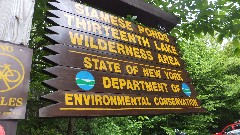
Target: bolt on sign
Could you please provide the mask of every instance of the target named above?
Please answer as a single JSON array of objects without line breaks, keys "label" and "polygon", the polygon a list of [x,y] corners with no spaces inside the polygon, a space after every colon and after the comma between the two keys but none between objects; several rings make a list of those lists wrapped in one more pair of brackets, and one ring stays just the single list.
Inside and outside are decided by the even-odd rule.
[{"label": "bolt on sign", "polygon": [[8,43],[0,42],[0,119],[25,119],[26,108],[28,92],[30,74],[31,64],[32,50],[22,46],[20,46],[13,44]]},{"label": "bolt on sign", "polygon": [[96,9],[79,3],[63,0],[56,0],[58,1],[49,3],[52,8],[58,10],[49,10],[48,13],[51,17],[46,18],[54,26],[46,28],[51,34],[45,35],[56,45],[50,45],[45,48],[56,54],[44,57],[57,66],[46,69],[47,72],[57,77],[43,82],[56,91],[42,97],[59,103],[47,107],[41,108],[39,112],[40,117],[82,116],[111,116],[134,115],[156,115],[164,113],[204,112],[206,110],[200,106],[201,102],[196,98],[197,94],[188,73],[184,68],[184,62],[180,56],[179,50],[176,46],[176,38],[151,28],[134,23],[127,20]]}]

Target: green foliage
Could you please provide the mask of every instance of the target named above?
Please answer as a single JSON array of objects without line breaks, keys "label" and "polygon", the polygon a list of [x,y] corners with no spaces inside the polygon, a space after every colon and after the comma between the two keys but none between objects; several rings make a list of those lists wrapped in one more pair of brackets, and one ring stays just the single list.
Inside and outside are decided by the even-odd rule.
[{"label": "green foliage", "polygon": [[179,35],[184,38],[193,40],[192,39],[202,33],[211,35],[212,36],[218,37],[218,42],[222,42],[224,38],[233,39],[234,46],[239,46],[236,48],[236,52],[239,53],[239,49],[240,41],[239,43],[240,33],[240,15],[239,11],[240,9],[240,5],[239,7],[240,2],[236,0],[218,0],[214,1],[204,0],[161,0],[145,0],[145,1],[153,4],[161,8],[166,11],[171,12],[177,15],[181,18],[181,22],[179,24],[171,33],[176,36]]},{"label": "green foliage", "polygon": [[[197,90],[199,93],[199,99],[203,102],[203,106],[209,111],[203,117],[208,118],[203,121],[207,124],[201,123],[212,129],[220,124],[220,127],[232,122],[240,117],[238,117],[239,108],[238,104],[239,100],[238,93],[240,92],[239,87],[239,82],[240,78],[239,69],[240,65],[239,58],[235,57],[230,57],[226,55],[224,51],[221,51],[221,45],[216,43],[216,41],[208,35],[208,38],[198,39],[194,41],[185,41],[180,43],[182,52],[184,54],[183,57],[186,63],[188,72],[190,73]],[[202,117],[200,115],[196,117]]]}]

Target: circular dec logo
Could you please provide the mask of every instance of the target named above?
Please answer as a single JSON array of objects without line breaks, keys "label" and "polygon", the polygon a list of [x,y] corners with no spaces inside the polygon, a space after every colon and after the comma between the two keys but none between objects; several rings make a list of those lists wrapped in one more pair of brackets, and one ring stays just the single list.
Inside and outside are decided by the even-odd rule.
[{"label": "circular dec logo", "polygon": [[90,90],[94,87],[95,83],[95,80],[93,76],[90,72],[86,71],[81,71],[77,73],[76,78],[76,82],[79,87],[85,91],[89,91]]},{"label": "circular dec logo", "polygon": [[8,54],[0,53],[0,55],[1,59],[5,60],[4,62],[0,62],[0,93],[2,92],[6,92],[14,89],[19,86],[22,82],[24,78],[24,67],[20,60],[13,56]]},{"label": "circular dec logo", "polygon": [[182,89],[185,94],[189,97],[191,96],[191,91],[189,87],[186,83],[182,83]]},{"label": "circular dec logo", "polygon": [[4,129],[0,124],[0,135],[5,135],[5,133]]}]

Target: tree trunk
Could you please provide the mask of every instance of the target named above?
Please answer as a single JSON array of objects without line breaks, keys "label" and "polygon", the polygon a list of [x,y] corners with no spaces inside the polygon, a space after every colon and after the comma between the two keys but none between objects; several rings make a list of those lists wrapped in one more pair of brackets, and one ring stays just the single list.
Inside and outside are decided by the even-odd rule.
[{"label": "tree trunk", "polygon": [[85,127],[84,125],[83,131],[85,134],[92,135],[92,130],[91,126],[92,118],[86,117],[85,119],[86,123],[85,121]]},{"label": "tree trunk", "polygon": [[67,135],[73,135],[74,126],[75,122],[75,119],[71,118],[69,118],[68,121],[68,126]]},{"label": "tree trunk", "polygon": [[[0,120],[0,127],[1,125],[4,129],[5,135],[16,135],[17,125],[17,120]],[[0,135],[2,135],[1,133]]]}]

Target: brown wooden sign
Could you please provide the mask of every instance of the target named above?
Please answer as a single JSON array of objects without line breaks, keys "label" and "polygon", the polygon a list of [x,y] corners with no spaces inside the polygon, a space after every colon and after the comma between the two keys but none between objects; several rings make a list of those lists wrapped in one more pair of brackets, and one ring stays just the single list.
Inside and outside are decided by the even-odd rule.
[{"label": "brown wooden sign", "polygon": [[[97,71],[102,71],[108,73],[113,73],[130,75],[144,77],[157,78],[165,80],[168,80],[184,82],[190,82],[192,81],[187,72],[183,69],[169,67],[164,65],[160,65],[155,63],[150,63],[150,64],[145,62],[134,60],[133,59],[129,61],[124,59],[120,57],[116,59],[117,58],[113,58],[110,54],[106,54],[104,55],[100,52],[93,51],[81,48],[79,48],[58,44],[60,45],[51,45],[47,47],[49,49],[60,54],[56,55],[46,56],[47,59],[57,64],[57,65],[61,65],[67,67],[72,67],[84,69],[89,69]],[[134,73],[130,72],[131,68],[132,67],[133,67],[135,71]],[[66,56],[70,56],[71,57],[66,57]]]},{"label": "brown wooden sign", "polygon": [[58,91],[45,96],[43,97],[49,99],[60,102],[59,103],[51,106],[40,109],[40,117],[51,117],[74,116],[106,116],[113,115],[117,116],[130,115],[156,115],[164,113],[176,113],[197,112],[202,112],[205,110],[200,107],[200,101],[194,98],[180,97],[166,97],[158,95],[147,96],[145,95],[118,94],[102,93],[77,92],[70,91]]},{"label": "brown wooden sign", "polygon": [[[60,66],[46,69],[46,71],[59,77],[49,80],[45,81],[45,83],[59,90],[65,90],[86,91],[97,92],[112,93],[116,93],[139,94],[150,95],[175,96],[187,96],[182,88],[183,82],[165,80],[161,79],[149,78],[133,76],[118,74],[107,74],[103,72],[84,70],[86,69],[76,69],[65,67],[61,67]],[[190,88],[189,96],[194,97],[197,95],[194,90],[194,87],[189,83],[183,83]],[[84,88],[89,87],[90,88]]]},{"label": "brown wooden sign", "polygon": [[138,25],[132,22],[126,20],[120,17],[115,16],[111,14],[96,9],[82,4],[70,1],[60,0],[56,0],[59,2],[49,2],[49,5],[54,9],[58,9],[69,13],[87,18],[110,25],[118,27],[118,28],[128,30],[141,35],[146,36],[150,38],[153,38],[175,44],[174,41],[176,41],[174,37],[153,29],[151,28],[141,26],[143,25]]},{"label": "brown wooden sign", "polygon": [[61,44],[65,44],[72,45],[83,48],[87,48],[87,49],[96,51],[103,54],[111,55],[115,55],[115,57],[125,57],[130,59],[134,59],[148,61],[149,63],[154,62],[160,64],[164,64],[170,66],[180,67],[184,67],[184,63],[182,59],[180,57],[167,54],[163,53],[159,53],[154,50],[146,49],[144,49],[140,46],[133,46],[125,43],[118,42],[118,40],[112,40],[107,38],[101,37],[91,34],[62,27],[58,26],[54,26],[49,28],[48,29],[55,32],[60,34],[52,34],[46,35],[54,41]]},{"label": "brown wooden sign", "polygon": [[[92,1],[87,0],[83,0],[80,2],[82,2],[97,8],[108,12],[113,13],[119,16],[123,16],[125,17],[128,15],[132,15],[137,16],[137,21],[153,28],[159,29],[159,25],[164,28],[165,28],[166,32],[168,32],[176,26],[180,20],[181,19],[171,13],[167,12],[164,11],[159,8],[145,2],[141,0],[130,0],[132,1],[126,0],[116,0],[112,1],[106,0],[90,0]],[[56,0],[57,2],[61,2],[61,4],[66,5],[70,7],[75,3],[68,3],[64,1]],[[121,10],[119,10],[119,4],[120,5],[125,8],[121,8]],[[50,6],[54,9],[57,8],[52,5]]]},{"label": "brown wooden sign", "polygon": [[55,54],[44,58],[58,66],[44,70],[57,77],[46,81],[44,83],[58,91],[43,97],[60,103],[40,109],[40,117],[78,116],[135,115],[154,115],[164,113],[204,112],[204,109],[200,107],[200,103],[196,98],[197,94],[194,87],[191,83],[192,81],[184,67],[184,63],[180,56],[180,52],[176,45],[175,38],[161,32],[139,25],[133,23],[121,18],[81,4],[69,1],[58,0],[49,4],[59,10],[50,10],[48,13],[53,17],[48,17],[48,21],[53,24],[59,26],[53,26],[46,29],[52,34],[45,35],[53,42],[58,44],[45,47]]},{"label": "brown wooden sign", "polygon": [[[122,28],[118,26],[113,25],[104,23],[103,22],[98,20],[99,19],[90,19],[86,17],[68,13],[60,10],[49,10],[48,12],[54,16],[56,17],[48,17],[47,20],[48,22],[68,28],[89,32],[99,35],[104,35],[105,37],[109,37],[109,36],[116,39],[117,40],[121,40],[124,42],[128,42],[134,39],[132,43],[144,44],[142,43],[145,42],[149,42],[149,44],[145,43],[146,45],[143,47],[148,47],[153,49],[156,50],[155,45],[155,44],[159,43],[163,43],[169,45],[175,49],[177,49],[174,45],[176,44],[175,39],[170,40],[167,36],[163,35],[159,35],[159,39],[153,38],[149,36],[151,32],[148,32],[148,36],[147,34],[143,34],[138,31],[143,31],[140,29],[148,29],[144,26],[140,26],[139,24],[138,28],[132,26],[132,30],[130,30],[126,28]],[[175,51],[173,54],[178,55]],[[113,35],[115,36],[110,36]],[[153,45],[148,45],[151,44]]]},{"label": "brown wooden sign", "polygon": [[0,42],[0,119],[24,119],[25,117],[26,108],[28,92],[31,64],[32,50],[29,49],[22,46],[12,45],[14,44]]},{"label": "brown wooden sign", "polygon": [[[136,46],[142,48],[148,48],[152,50],[154,50],[160,53],[165,53],[169,55],[178,56],[179,56],[179,49],[175,47],[176,46],[165,42],[149,38],[149,37],[138,35],[130,31],[125,30],[117,28],[118,27],[111,26],[97,22],[98,21],[88,19],[86,18],[75,16],[68,13],[63,12],[59,10],[53,10],[50,12],[59,17],[60,18],[50,17],[47,19],[51,22],[66,28],[75,30],[79,31],[93,35],[101,36],[102,37],[111,39],[116,41],[116,40],[123,44],[128,44],[134,46]],[[73,36],[70,35],[70,32],[69,35],[72,39],[77,36],[73,33],[72,32]],[[176,43],[175,41],[174,44]]]}]

